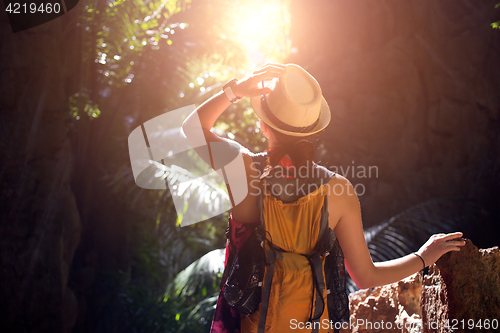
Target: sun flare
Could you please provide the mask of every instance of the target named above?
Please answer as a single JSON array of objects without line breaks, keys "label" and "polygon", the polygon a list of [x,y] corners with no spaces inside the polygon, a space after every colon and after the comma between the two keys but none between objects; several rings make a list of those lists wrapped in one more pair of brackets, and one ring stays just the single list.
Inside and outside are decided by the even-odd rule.
[{"label": "sun flare", "polygon": [[285,2],[276,0],[258,1],[251,1],[240,1],[230,26],[230,30],[237,38],[237,40],[247,52],[248,60],[254,65],[267,61],[281,61],[288,55],[289,47],[288,31],[290,18],[289,9]]}]

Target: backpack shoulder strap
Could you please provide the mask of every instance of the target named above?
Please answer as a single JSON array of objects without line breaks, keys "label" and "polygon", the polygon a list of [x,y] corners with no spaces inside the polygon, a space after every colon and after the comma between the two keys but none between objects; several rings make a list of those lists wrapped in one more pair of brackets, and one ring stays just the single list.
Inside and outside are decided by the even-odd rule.
[{"label": "backpack shoulder strap", "polygon": [[[269,303],[271,289],[274,272],[274,263],[277,258],[281,260],[284,258],[281,252],[277,251],[272,243],[270,243],[269,249],[266,255],[266,263],[267,269],[265,274],[264,287],[262,292],[261,309],[258,326],[258,333],[264,333]],[[256,167],[259,172],[259,176],[263,174],[267,164],[267,153],[254,154],[252,157]],[[263,194],[261,190],[258,202],[260,214],[260,221],[265,239],[264,217],[263,212]]]},{"label": "backpack shoulder strap", "polygon": [[[328,200],[328,195],[329,194],[325,195],[321,213],[320,227],[318,235],[318,244],[324,239],[325,235],[329,228],[329,223]],[[328,184],[331,178],[335,176],[336,173],[331,171],[324,167],[319,165],[314,165],[317,169],[317,174],[322,184]]]},{"label": "backpack shoulder strap", "polygon": [[321,210],[321,215],[320,226],[318,236],[318,243],[321,242],[325,234],[329,228],[329,222],[328,201],[328,195],[325,195],[323,203]]}]

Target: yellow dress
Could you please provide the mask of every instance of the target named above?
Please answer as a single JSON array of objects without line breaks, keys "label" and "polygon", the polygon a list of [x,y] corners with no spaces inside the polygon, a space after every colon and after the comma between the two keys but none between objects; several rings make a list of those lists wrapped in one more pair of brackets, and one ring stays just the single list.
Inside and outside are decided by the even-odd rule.
[{"label": "yellow dress", "polygon": [[[264,195],[263,202],[263,215],[268,238],[272,238],[272,243],[287,252],[282,252],[283,260],[276,259],[270,297],[265,329],[265,333],[302,332],[311,332],[311,328],[306,329],[311,314],[313,289],[313,278],[310,265],[306,257],[314,248],[318,239],[321,217],[321,210],[326,192],[323,185],[315,191],[291,203],[285,203],[268,194]],[[262,303],[261,301],[257,311],[241,320],[241,333],[257,333]],[[327,293],[325,288],[323,293],[324,305],[324,310],[319,324],[321,333],[334,332],[330,326],[327,305]],[[324,257],[320,258],[324,265]]]}]

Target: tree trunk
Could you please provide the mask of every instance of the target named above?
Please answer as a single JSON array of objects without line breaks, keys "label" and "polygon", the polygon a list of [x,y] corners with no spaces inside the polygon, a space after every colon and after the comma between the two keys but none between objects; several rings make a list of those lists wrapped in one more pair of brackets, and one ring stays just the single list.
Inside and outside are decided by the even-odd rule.
[{"label": "tree trunk", "polygon": [[69,127],[65,120],[68,113],[67,103],[71,87],[68,83],[78,62],[74,57],[78,39],[71,28],[78,13],[74,10],[62,17],[40,26],[12,34],[5,10],[0,15],[0,107],[2,120],[0,124],[0,277],[0,332],[59,332],[70,331],[76,320],[78,309],[76,296],[68,287],[68,275],[72,259],[80,238],[81,223],[74,196],[70,186],[72,167],[71,145],[68,136]]}]

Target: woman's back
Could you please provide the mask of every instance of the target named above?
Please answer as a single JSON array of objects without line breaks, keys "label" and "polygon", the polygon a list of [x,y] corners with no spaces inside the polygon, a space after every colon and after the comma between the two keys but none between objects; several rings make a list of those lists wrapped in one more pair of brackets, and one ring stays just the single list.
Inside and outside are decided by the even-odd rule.
[{"label": "woman's back", "polygon": [[322,209],[321,208],[324,202],[324,197],[326,194],[323,187],[291,203],[285,203],[273,196],[267,194],[263,199],[263,215],[265,229],[271,239],[273,244],[288,252],[304,255],[308,255],[314,248],[318,239]]},{"label": "woman's back", "polygon": [[[287,252],[308,255],[313,249],[317,242],[320,231],[320,221],[323,213],[323,209],[328,183],[334,173],[325,168],[312,163],[305,165],[299,169],[294,167],[285,156],[282,163],[289,166],[279,165],[273,168],[267,167],[260,185],[262,193],[262,216],[265,228],[272,239],[272,243]],[[325,217],[328,221],[328,212]]]},{"label": "woman's back", "polygon": [[[304,325],[316,310],[313,306],[313,289],[314,283],[310,263],[307,257],[314,249],[319,239],[320,234],[328,224],[328,215],[325,204],[326,190],[325,185],[333,174],[327,170],[314,165],[309,168],[303,168],[302,177],[298,177],[298,172],[291,172],[280,166],[272,169],[262,181],[261,188],[263,193],[262,202],[262,216],[266,233],[266,239],[279,249],[280,254],[274,262],[274,271],[266,321],[266,332],[295,332]],[[261,305],[256,312],[241,320],[241,332],[257,332],[261,311]],[[329,319],[326,307],[327,301],[326,288],[323,293],[323,305],[321,320]],[[334,332],[327,329],[318,332]],[[271,246],[266,243],[266,250]],[[324,264],[324,256],[320,259]]]}]

